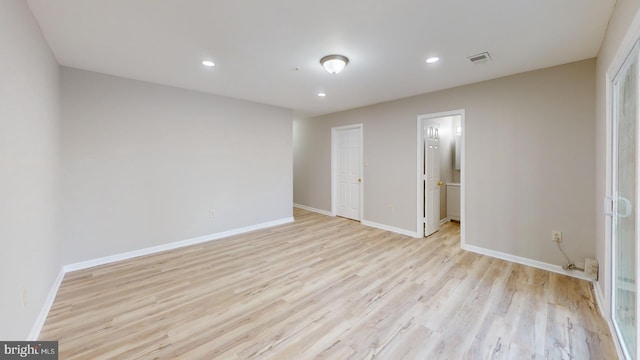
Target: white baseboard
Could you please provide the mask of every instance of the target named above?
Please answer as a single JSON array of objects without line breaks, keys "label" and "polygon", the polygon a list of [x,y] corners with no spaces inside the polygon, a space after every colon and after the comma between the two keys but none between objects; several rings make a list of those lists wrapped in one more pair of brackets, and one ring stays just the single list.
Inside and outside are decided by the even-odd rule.
[{"label": "white baseboard", "polygon": [[174,249],[192,245],[216,240],[236,235],[280,225],[294,222],[294,217],[290,217],[245,227],[212,234],[147,248],[86,261],[66,265],[62,266],[61,270],[53,285],[47,298],[28,336],[28,341],[33,341],[37,340],[51,308],[64,277],[66,273],[89,268],[114,262]]},{"label": "white baseboard", "polygon": [[63,267],[65,273],[89,268],[118,261],[124,260],[165,251],[215,240],[266,228],[289,223],[294,221],[293,217],[282,219],[245,227],[212,234],[175,242],[118,254],[90,260],[67,265]]},{"label": "white baseboard", "polygon": [[[418,233],[403,229],[382,224],[366,220],[362,220],[359,222],[363,225],[380,229],[396,233],[413,237],[418,238],[423,237]],[[334,216],[331,212],[324,210],[314,208],[307,206],[294,203],[294,207],[309,211],[315,212],[324,215],[330,216]],[[448,219],[443,219],[443,221],[446,220],[448,221]]]},{"label": "white baseboard", "polygon": [[607,320],[608,316],[604,310],[604,300],[602,292],[598,282],[597,281],[593,281],[594,289],[595,296],[597,305],[601,315]]},{"label": "white baseboard", "polygon": [[392,232],[404,235],[410,236],[415,238],[419,238],[424,237],[419,234],[419,233],[399,228],[386,225],[370,221],[364,220],[362,220],[361,223],[363,225],[372,227]]},{"label": "white baseboard", "polygon": [[443,225],[451,221],[452,219],[448,217],[445,218],[440,220],[440,225]]},{"label": "white baseboard", "polygon": [[607,324],[611,334],[616,350],[619,359],[625,359],[621,345],[617,336],[616,335],[614,327],[609,316],[604,309],[604,296],[598,282],[593,280],[595,299],[596,297],[596,303],[601,315],[605,320]]},{"label": "white baseboard", "polygon": [[591,282],[593,280],[582,273],[584,272],[578,271],[565,270],[560,266],[514,255],[488,249],[466,244],[462,244],[461,247],[464,250],[500,259],[549,271],[566,275]]},{"label": "white baseboard", "polygon": [[32,327],[27,339],[27,341],[35,341],[37,340],[51,308],[53,304],[60,286],[64,278],[65,274],[64,270],[61,269],[51,288],[49,293],[41,310],[35,322]]},{"label": "white baseboard", "polygon": [[294,203],[293,206],[297,208],[313,212],[328,216],[333,216],[331,212],[329,211],[319,209],[303,205],[297,204]]}]

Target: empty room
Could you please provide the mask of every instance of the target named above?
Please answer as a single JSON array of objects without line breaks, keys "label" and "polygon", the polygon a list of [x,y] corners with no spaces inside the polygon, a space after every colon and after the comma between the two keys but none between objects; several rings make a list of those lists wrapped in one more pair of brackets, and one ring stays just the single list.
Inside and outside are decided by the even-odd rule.
[{"label": "empty room", "polygon": [[640,2],[636,0],[347,1],[107,0],[1,0],[0,5],[0,331],[0,358],[129,359],[637,359],[640,352],[638,333],[639,194]]}]

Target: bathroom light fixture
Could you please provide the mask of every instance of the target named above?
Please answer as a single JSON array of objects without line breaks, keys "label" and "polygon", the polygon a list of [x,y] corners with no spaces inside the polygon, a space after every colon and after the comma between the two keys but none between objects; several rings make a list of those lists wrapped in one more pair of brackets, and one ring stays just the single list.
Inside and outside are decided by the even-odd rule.
[{"label": "bathroom light fixture", "polygon": [[426,59],[426,63],[430,63],[428,64],[434,63],[439,61],[439,58],[437,57],[431,57]]},{"label": "bathroom light fixture", "polygon": [[345,56],[341,55],[337,55],[330,55],[323,57],[320,61],[320,63],[327,72],[334,74],[340,73],[349,62],[349,59]]},{"label": "bathroom light fixture", "polygon": [[211,61],[207,60],[202,61],[202,63],[204,66],[210,67],[214,67],[215,65],[215,63]]}]

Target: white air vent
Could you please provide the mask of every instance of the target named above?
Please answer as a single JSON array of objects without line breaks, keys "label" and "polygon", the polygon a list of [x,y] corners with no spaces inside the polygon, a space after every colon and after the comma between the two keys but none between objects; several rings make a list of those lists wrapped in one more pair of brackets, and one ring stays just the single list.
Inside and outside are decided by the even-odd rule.
[{"label": "white air vent", "polygon": [[488,62],[491,60],[491,56],[488,52],[484,52],[479,54],[468,57],[469,61],[474,64],[483,64]]},{"label": "white air vent", "polygon": [[596,259],[590,258],[586,258],[585,261],[585,268],[584,270],[585,274],[594,280],[598,280],[598,263]]}]

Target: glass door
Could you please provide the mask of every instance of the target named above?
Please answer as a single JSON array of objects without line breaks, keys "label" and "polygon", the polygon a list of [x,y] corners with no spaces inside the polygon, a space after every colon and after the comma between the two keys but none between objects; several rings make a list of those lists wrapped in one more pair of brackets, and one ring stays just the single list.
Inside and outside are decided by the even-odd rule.
[{"label": "glass door", "polygon": [[638,346],[637,335],[637,318],[638,308],[637,285],[637,276],[638,194],[637,174],[638,145],[638,97],[639,93],[638,60],[638,45],[636,45],[613,80],[612,102],[613,106],[613,191],[614,205],[612,234],[613,244],[613,263],[612,320],[627,359],[636,359]]}]

